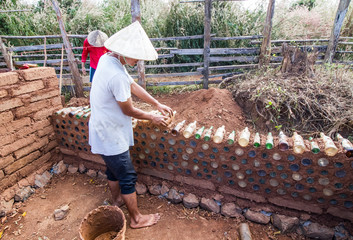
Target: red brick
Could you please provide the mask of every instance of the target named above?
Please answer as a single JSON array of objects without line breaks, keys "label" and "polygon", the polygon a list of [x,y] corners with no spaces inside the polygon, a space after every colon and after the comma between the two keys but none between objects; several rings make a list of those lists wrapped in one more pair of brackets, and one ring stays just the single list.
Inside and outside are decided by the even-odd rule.
[{"label": "red brick", "polygon": [[10,85],[18,82],[19,81],[18,74],[15,72],[8,72],[6,73],[1,73],[0,76],[0,86]]},{"label": "red brick", "polygon": [[19,86],[11,89],[11,94],[12,96],[16,96],[28,93],[34,92],[36,91],[44,88],[44,85],[42,81],[40,80],[38,81],[36,81],[28,83],[24,85]]},{"label": "red brick", "polygon": [[219,192],[226,194],[230,194],[235,196],[238,197],[246,199],[257,202],[267,202],[265,198],[262,196],[258,194],[251,193],[242,191],[232,188],[225,186],[220,186],[218,190],[219,190]]},{"label": "red brick", "polygon": [[29,182],[26,178],[24,178],[20,180],[17,184],[20,189],[22,189],[23,188],[31,185]]},{"label": "red brick", "polygon": [[30,102],[35,102],[40,100],[47,99],[58,96],[60,95],[59,90],[54,90],[48,91],[46,88],[45,90],[39,91],[37,91],[35,95],[30,98]]},{"label": "red brick", "polygon": [[22,106],[24,105],[22,101],[20,100],[22,99],[17,98],[14,98],[0,102],[0,112],[1,112],[12,109],[18,107]]},{"label": "red brick", "polygon": [[29,154],[30,153],[40,149],[41,148],[48,144],[48,142],[49,142],[47,137],[43,138],[42,138],[35,142],[30,145],[29,145],[14,152],[14,155],[16,159],[20,159],[22,157]]},{"label": "red brick", "polygon": [[3,135],[10,134],[19,130],[24,127],[29,126],[31,123],[31,119],[28,117],[13,121],[12,122],[0,127],[0,136]]},{"label": "red brick", "polygon": [[201,187],[199,188],[209,189],[213,191],[216,189],[213,183],[209,181],[205,180],[193,179],[195,178],[190,177],[186,177],[179,175],[178,174],[175,178],[176,181],[187,184],[192,186]]},{"label": "red brick", "polygon": [[82,158],[83,159],[95,162],[101,164],[105,165],[105,164],[101,156],[100,155],[92,154],[88,154],[83,152],[79,152],[78,156]]},{"label": "red brick", "polygon": [[3,171],[4,170],[0,170],[0,181],[5,175]]},{"label": "red brick", "polygon": [[9,156],[3,157],[0,159],[0,169],[3,169],[4,168],[15,161],[15,158],[11,155],[7,155]]},{"label": "red brick", "polygon": [[23,177],[24,177],[28,176],[34,172],[35,172],[40,168],[47,162],[49,161],[51,157],[51,153],[50,152],[40,157],[31,163],[27,165],[18,171],[19,175]]},{"label": "red brick", "polygon": [[11,188],[4,187],[3,189],[7,188],[6,190],[1,193],[1,197],[6,201],[10,201],[14,197],[16,193],[19,188],[17,185],[16,186],[12,186]]},{"label": "red brick", "polygon": [[50,151],[56,147],[58,146],[58,144],[56,140],[51,140],[51,142],[50,140],[48,144],[44,149],[44,153],[46,153]]},{"label": "red brick", "polygon": [[16,182],[20,180],[20,178],[17,174],[14,174],[7,176],[0,181],[0,191],[1,191],[10,187],[14,187],[12,188],[17,190],[14,191],[17,191],[19,189],[17,185],[15,186],[13,186],[17,183]]},{"label": "red brick", "polygon": [[144,169],[140,169],[139,172],[140,172],[147,175],[154,176],[159,178],[168,180],[172,181],[174,178],[173,174],[166,172],[156,171],[158,170],[147,168],[142,168]]},{"label": "red brick", "polygon": [[39,111],[35,113],[34,112],[33,119],[36,120],[42,120],[48,118],[48,117],[53,115],[53,113],[57,111],[57,108],[55,107],[49,107],[51,108],[47,108]]},{"label": "red brick", "polygon": [[34,142],[35,138],[35,134],[34,136],[33,134],[29,136],[24,138],[19,139],[13,143],[2,147],[0,149],[0,156],[2,157],[6,156],[15,151]]},{"label": "red brick", "polygon": [[4,112],[0,113],[0,123],[3,124],[7,123],[13,120],[14,118],[14,116],[11,111],[6,111],[8,112]]},{"label": "red brick", "polygon": [[54,132],[54,130],[52,126],[48,126],[43,129],[38,131],[38,136],[42,137],[50,134]]},{"label": "red brick", "polygon": [[8,91],[4,89],[0,89],[0,98],[4,98],[4,97],[8,96]]},{"label": "red brick", "polygon": [[47,87],[48,88],[59,89],[59,79],[55,76],[56,77],[51,77],[43,80]]},{"label": "red brick", "polygon": [[349,220],[352,224],[353,222],[353,212],[351,211],[347,211],[347,209],[342,209],[335,207],[330,207],[327,209],[327,213],[328,213],[334,216],[345,219]]},{"label": "red brick", "polygon": [[21,76],[27,81],[31,81],[33,80],[46,78],[54,76],[56,76],[56,74],[54,68],[44,67],[40,67],[36,68],[32,68],[20,71],[18,71]]},{"label": "red brick", "polygon": [[36,102],[30,104],[27,106],[21,107],[17,109],[16,110],[15,114],[17,118],[21,118],[22,117],[27,116],[32,113],[47,108],[50,104],[49,100],[44,100]]},{"label": "red brick", "polygon": [[27,177],[26,178],[26,179],[29,183],[32,187],[35,183],[35,177],[36,173],[32,173]]},{"label": "red brick", "polygon": [[21,129],[14,133],[7,135],[2,136],[1,139],[1,143],[4,145],[6,145],[10,143],[14,142],[19,138],[21,138],[35,132],[37,129],[36,130],[35,125],[31,125],[26,127],[22,129]]},{"label": "red brick", "polygon": [[304,202],[296,201],[285,199],[278,197],[272,197],[274,198],[269,198],[268,201],[273,204],[283,207],[304,211],[312,213],[322,214],[323,211],[322,210],[318,205]]},{"label": "red brick", "polygon": [[51,122],[47,119],[43,119],[45,120],[38,121],[34,123],[32,127],[37,131],[41,130],[46,127],[51,125]]},{"label": "red brick", "polygon": [[10,165],[5,168],[5,173],[8,175],[20,169],[29,164],[39,157],[41,153],[39,152],[41,151],[36,151],[16,161]]},{"label": "red brick", "polygon": [[63,107],[61,99],[61,96],[58,95],[57,97],[51,99],[51,104],[56,107],[60,106],[60,109]]}]

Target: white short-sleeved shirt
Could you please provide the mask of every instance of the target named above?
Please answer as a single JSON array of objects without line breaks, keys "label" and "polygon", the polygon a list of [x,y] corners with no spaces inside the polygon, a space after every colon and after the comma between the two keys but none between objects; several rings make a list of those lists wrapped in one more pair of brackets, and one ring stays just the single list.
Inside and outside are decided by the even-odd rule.
[{"label": "white short-sleeved shirt", "polygon": [[130,87],[133,82],[133,80],[124,67],[117,58],[116,58],[106,54],[100,58],[92,83],[90,94],[91,115],[89,123],[89,143],[91,146],[92,153],[101,154],[108,156],[116,155],[125,152],[134,144],[131,117],[124,114],[117,102],[126,102],[131,96],[131,89]]}]

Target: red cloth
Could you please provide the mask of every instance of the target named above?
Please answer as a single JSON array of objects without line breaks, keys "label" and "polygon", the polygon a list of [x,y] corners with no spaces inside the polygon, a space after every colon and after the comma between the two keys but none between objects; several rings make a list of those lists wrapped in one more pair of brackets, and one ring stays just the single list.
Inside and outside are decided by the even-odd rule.
[{"label": "red cloth", "polygon": [[98,64],[99,58],[108,51],[104,46],[102,47],[95,47],[89,44],[87,38],[84,41],[82,54],[81,58],[81,62],[85,63],[87,58],[88,54],[90,54],[90,67],[96,69]]}]

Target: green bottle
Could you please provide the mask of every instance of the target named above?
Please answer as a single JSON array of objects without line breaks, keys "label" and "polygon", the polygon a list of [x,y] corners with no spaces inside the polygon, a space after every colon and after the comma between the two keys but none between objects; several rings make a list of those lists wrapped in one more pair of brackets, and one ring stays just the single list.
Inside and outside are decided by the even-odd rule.
[{"label": "green bottle", "polygon": [[229,136],[227,140],[227,143],[230,145],[234,143],[235,135],[235,131],[233,130],[231,134]]},{"label": "green bottle", "polygon": [[211,137],[213,126],[210,127],[210,128],[205,131],[204,139],[205,141],[209,141],[211,138]]},{"label": "green bottle", "polygon": [[269,132],[267,138],[265,147],[267,148],[265,149],[272,149],[273,147],[273,137],[271,132]]},{"label": "green bottle", "polygon": [[205,127],[203,125],[195,134],[195,138],[198,139],[200,139]]},{"label": "green bottle", "polygon": [[260,148],[261,143],[260,145],[261,141],[260,138],[260,134],[258,132],[255,134],[254,141],[254,147],[258,148],[259,146]]},{"label": "green bottle", "polygon": [[311,146],[311,151],[315,154],[319,153],[320,151],[320,149],[317,143],[313,141],[313,138],[311,137],[309,137],[309,139]]}]

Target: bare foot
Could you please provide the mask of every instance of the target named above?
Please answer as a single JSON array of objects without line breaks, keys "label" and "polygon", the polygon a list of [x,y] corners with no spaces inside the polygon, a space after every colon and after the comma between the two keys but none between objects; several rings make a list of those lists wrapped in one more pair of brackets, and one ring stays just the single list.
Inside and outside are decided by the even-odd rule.
[{"label": "bare foot", "polygon": [[113,204],[112,205],[120,207],[124,205],[126,203],[122,200],[124,199],[118,199],[117,201],[113,202]]},{"label": "bare foot", "polygon": [[135,229],[138,228],[148,227],[153,225],[157,223],[160,219],[160,215],[157,213],[158,214],[140,215],[140,216],[138,220],[139,221],[135,221],[135,220],[131,218],[131,220],[130,227]]}]

